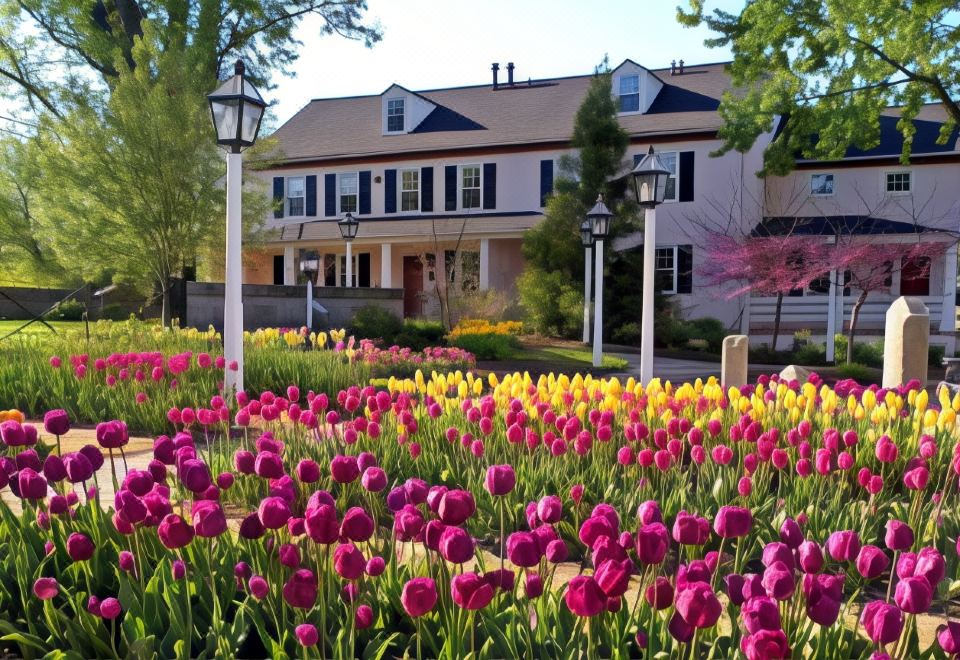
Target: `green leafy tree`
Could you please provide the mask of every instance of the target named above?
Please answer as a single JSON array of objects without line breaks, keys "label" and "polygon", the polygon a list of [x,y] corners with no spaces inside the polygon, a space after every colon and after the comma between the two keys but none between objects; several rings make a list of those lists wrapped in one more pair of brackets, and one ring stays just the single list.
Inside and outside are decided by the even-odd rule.
[{"label": "green leafy tree", "polygon": [[960,27],[957,22],[957,2],[947,1],[858,0],[845,2],[823,2],[819,0],[752,0],[738,13],[706,9],[704,0],[689,0],[689,12],[678,7],[678,20],[689,27],[704,24],[718,34],[706,45],[731,47],[734,57],[730,70],[736,90],[725,94],[719,109],[725,123],[720,133],[725,142],[719,153],[748,150],[760,135],[772,129],[775,116],[782,117],[781,131],[765,150],[764,173],[784,174],[793,168],[797,152],[808,158],[838,160],[851,145],[866,150],[879,144],[880,116],[887,106],[902,106],[897,127],[905,138],[901,160],[908,163],[915,126],[913,121],[925,101],[940,103],[948,118],[939,136],[944,143],[960,120]]},{"label": "green leafy tree", "polygon": [[63,116],[70,110],[64,106],[77,86],[113,89],[123,73],[137,64],[133,52],[139,39],[150,25],[161,52],[177,51],[183,54],[200,80],[208,84],[227,76],[236,58],[243,58],[255,83],[266,86],[273,71],[285,71],[298,59],[300,43],[293,36],[295,28],[308,16],[320,17],[320,35],[335,34],[371,45],[381,39],[380,26],[363,24],[366,0],[88,0],[0,0],[0,90],[22,102],[28,109]]},{"label": "green leafy tree", "polygon": [[525,234],[522,248],[526,263],[524,276],[519,286],[521,303],[529,325],[539,332],[575,337],[581,328],[582,314],[570,313],[583,305],[583,286],[584,252],[578,229],[600,193],[617,215],[611,227],[614,234],[626,231],[634,225],[635,205],[623,200],[624,182],[613,179],[621,168],[630,137],[617,121],[617,107],[612,95],[611,78],[604,59],[595,75],[576,115],[571,144],[577,151],[576,155],[560,158],[554,193],[547,200],[543,221]]},{"label": "green leafy tree", "polygon": [[[161,37],[148,25],[130,53],[135,65],[120,74],[105,106],[77,98],[65,120],[46,119],[39,136],[43,172],[45,232],[62,263],[80,271],[85,278],[94,279],[113,272],[115,281],[137,284],[143,288],[156,287],[162,294],[164,324],[170,324],[170,280],[208,244],[223,244],[224,218],[224,158],[211,139],[208,112],[203,94],[181,51],[163,50]],[[255,232],[267,210],[267,197],[261,190],[246,192],[244,203],[244,224],[248,233]],[[120,69],[127,67],[124,57],[115,64]]]}]

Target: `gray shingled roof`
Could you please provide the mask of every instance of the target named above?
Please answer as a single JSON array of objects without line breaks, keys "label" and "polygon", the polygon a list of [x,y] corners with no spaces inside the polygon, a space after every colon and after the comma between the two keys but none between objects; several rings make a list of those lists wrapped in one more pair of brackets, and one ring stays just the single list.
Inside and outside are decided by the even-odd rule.
[{"label": "gray shingled roof", "polygon": [[[418,92],[421,96],[483,127],[472,130],[436,130],[397,135],[381,135],[381,95],[313,100],[274,133],[285,161],[373,156],[459,148],[565,141],[571,137],[575,114],[588,88],[592,75],[534,81],[531,87],[524,81],[511,88],[502,87],[496,91],[489,85],[434,90]],[[687,66],[682,75],[670,75],[669,69],[651,70],[666,84],[647,113],[621,117],[621,123],[632,136],[659,135],[717,130],[722,123],[716,109],[722,94],[731,84],[723,62],[698,66]]]}]

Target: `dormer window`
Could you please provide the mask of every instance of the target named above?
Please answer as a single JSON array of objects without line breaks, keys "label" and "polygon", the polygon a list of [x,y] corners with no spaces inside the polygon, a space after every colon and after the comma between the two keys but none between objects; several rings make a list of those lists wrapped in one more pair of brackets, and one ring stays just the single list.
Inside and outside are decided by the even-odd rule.
[{"label": "dormer window", "polygon": [[636,112],[640,111],[639,75],[622,75],[619,79],[619,101],[620,105],[619,110],[621,113]]},{"label": "dormer window", "polygon": [[387,102],[387,132],[393,133],[398,132],[403,132],[405,125],[405,99],[401,98],[389,99]]}]

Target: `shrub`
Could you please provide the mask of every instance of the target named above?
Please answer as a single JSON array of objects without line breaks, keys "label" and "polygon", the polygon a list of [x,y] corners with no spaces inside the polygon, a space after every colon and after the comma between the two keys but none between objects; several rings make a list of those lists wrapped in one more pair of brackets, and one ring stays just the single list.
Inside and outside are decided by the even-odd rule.
[{"label": "shrub", "polygon": [[477,360],[505,360],[510,358],[519,346],[518,339],[514,335],[491,334],[464,334],[451,339],[451,345],[467,351],[475,355]]},{"label": "shrub", "polygon": [[619,344],[630,345],[637,344],[641,341],[642,333],[640,323],[636,322],[630,322],[624,324],[619,327],[614,329],[612,336],[614,342]]},{"label": "shrub", "polygon": [[445,330],[441,322],[418,319],[407,319],[403,323],[401,331],[389,343],[419,351],[429,346],[440,346],[445,344],[444,338]]},{"label": "shrub", "polygon": [[131,317],[120,303],[112,303],[105,305],[98,318],[115,321],[121,321],[126,320]]},{"label": "shrub", "polygon": [[363,307],[357,311],[351,323],[350,332],[358,338],[381,339],[387,345],[394,344],[397,336],[404,330],[404,323],[399,317],[384,308],[373,305]]},{"label": "shrub", "polygon": [[808,366],[820,366],[825,364],[826,360],[826,351],[824,345],[812,343],[803,343],[794,352],[793,363]]},{"label": "shrub", "polygon": [[930,345],[928,349],[928,366],[941,366],[945,353],[945,347],[941,345]]},{"label": "shrub", "polygon": [[493,289],[481,290],[477,289],[472,291],[464,291],[450,297],[451,314],[455,318],[478,318],[494,320],[500,320],[509,314],[514,299],[505,291]]},{"label": "shrub", "polygon": [[681,347],[685,345],[690,336],[687,333],[687,327],[683,322],[668,315],[658,315],[654,320],[654,341],[656,346],[665,347]]},{"label": "shrub", "polygon": [[850,364],[842,364],[837,367],[838,375],[843,378],[847,378],[862,382],[870,381],[872,374],[870,368],[862,364],[854,362]]},{"label": "shrub", "polygon": [[711,352],[719,353],[722,349],[723,340],[727,333],[727,329],[724,323],[718,319],[710,317],[703,317],[681,322],[688,327],[685,331],[688,341],[691,339],[702,339],[707,342],[708,348]]},{"label": "shrub", "polygon": [[82,319],[86,308],[82,303],[76,300],[71,299],[62,302],[47,314],[46,318],[50,320],[78,321]]},{"label": "shrub", "polygon": [[544,335],[574,338],[582,332],[583,293],[579,286],[572,285],[560,272],[547,272],[534,268],[527,268],[518,280],[517,287],[519,293],[520,303],[525,315],[525,324],[534,331]]}]

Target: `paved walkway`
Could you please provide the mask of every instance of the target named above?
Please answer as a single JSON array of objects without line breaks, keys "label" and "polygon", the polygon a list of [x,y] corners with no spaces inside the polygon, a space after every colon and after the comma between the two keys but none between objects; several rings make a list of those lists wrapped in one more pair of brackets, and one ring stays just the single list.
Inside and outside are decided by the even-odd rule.
[{"label": "paved walkway", "polygon": [[[699,378],[705,379],[712,375],[719,378],[721,366],[719,362],[684,359],[659,356],[654,356],[654,376],[673,383],[692,382]],[[628,368],[621,373],[611,374],[621,377],[629,375],[639,379],[640,371],[640,355],[636,353],[606,353],[609,355],[626,360],[628,364]],[[784,367],[772,365],[758,365],[750,364],[749,369],[749,376],[752,380],[762,374],[779,373]]]}]

